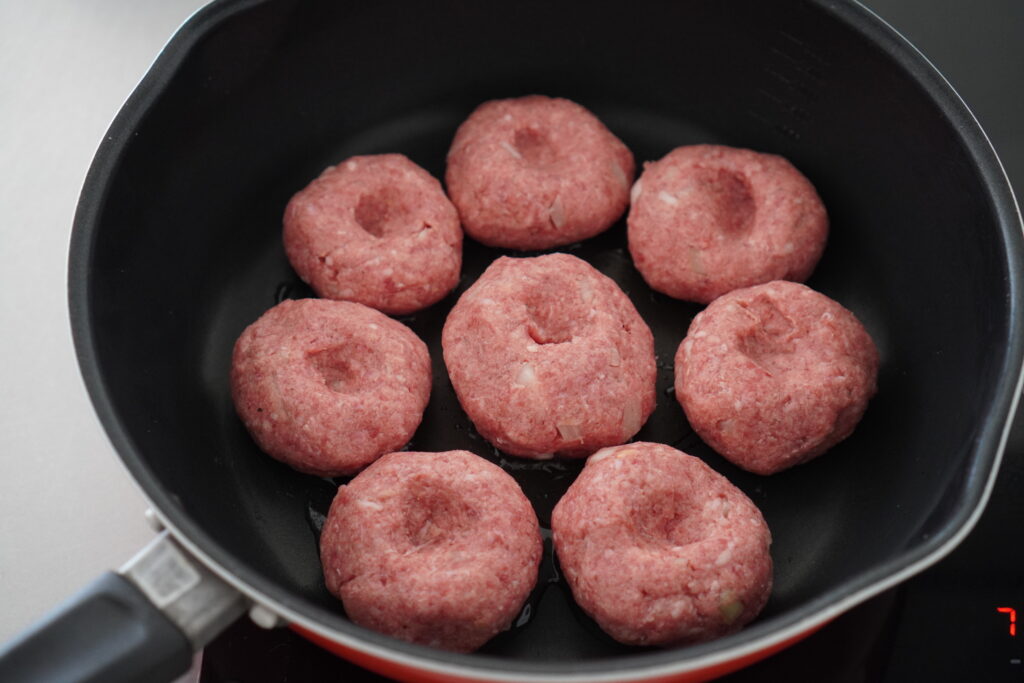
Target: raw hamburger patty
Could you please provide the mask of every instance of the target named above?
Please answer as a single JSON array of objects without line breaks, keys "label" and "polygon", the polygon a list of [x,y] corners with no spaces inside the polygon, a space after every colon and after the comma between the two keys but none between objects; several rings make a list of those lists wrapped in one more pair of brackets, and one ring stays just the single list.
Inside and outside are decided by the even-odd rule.
[{"label": "raw hamburger patty", "polygon": [[638,442],[596,452],[552,512],[553,541],[563,572],[577,602],[612,638],[629,645],[665,645],[706,641],[738,630],[758,614],[769,597],[772,583],[771,536],[761,513],[745,494],[698,459],[662,444]]},{"label": "raw hamburger patty", "polygon": [[326,476],[353,474],[383,454],[406,445],[420,423],[431,389],[431,364],[426,345],[407,327],[375,310],[356,303],[312,299],[286,300],[269,310],[243,332],[235,344],[231,372],[231,392],[237,412],[258,445],[266,453],[300,471]]},{"label": "raw hamburger patty", "polygon": [[284,244],[289,260],[300,277],[321,297],[359,302],[390,314],[404,314],[419,310],[443,298],[458,283],[462,254],[462,232],[455,208],[446,197],[438,180],[401,154],[357,156],[329,168],[290,200],[284,215]]},{"label": "raw hamburger patty", "polygon": [[449,152],[445,179],[450,197],[458,209],[466,233],[486,245],[524,250],[545,249],[578,241],[600,233],[613,224],[625,211],[635,168],[632,152],[587,109],[569,100],[536,96],[490,101],[480,105],[458,129]]},{"label": "raw hamburger patty", "polygon": [[737,465],[757,474],[771,474],[814,458],[851,434],[875,391],[879,357],[871,337],[852,313],[835,301],[803,285],[783,280],[734,291],[717,299],[695,317],[675,357],[675,393],[692,427],[710,446]]},{"label": "raw hamburger patty", "polygon": [[481,435],[504,452],[525,457],[584,456],[604,446],[619,444],[634,436],[655,408],[655,363],[652,334],[624,293],[614,282],[583,261],[567,254],[552,254],[533,258],[498,258],[461,297],[447,317],[442,336],[444,358],[457,398]]},{"label": "raw hamburger patty", "polygon": [[632,191],[632,203],[627,221],[629,249],[638,270],[653,289],[679,299],[705,303],[734,289],[779,279],[803,282],[811,273],[823,252],[828,230],[828,217],[813,185],[783,157],[723,146],[697,145],[677,148],[659,161],[648,163]]},{"label": "raw hamburger patty", "polygon": [[542,548],[537,517],[515,480],[497,466],[465,450],[436,453],[403,452],[387,454],[338,491],[322,531],[320,545],[325,581],[330,592],[342,600],[348,616],[357,624],[411,642],[461,652],[473,651],[511,624],[535,584]]}]

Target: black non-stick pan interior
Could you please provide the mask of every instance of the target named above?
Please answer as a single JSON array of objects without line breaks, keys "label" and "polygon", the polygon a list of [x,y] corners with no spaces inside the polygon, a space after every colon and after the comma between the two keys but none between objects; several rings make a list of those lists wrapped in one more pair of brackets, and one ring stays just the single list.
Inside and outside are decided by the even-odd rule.
[{"label": "black non-stick pan interior", "polygon": [[[72,246],[71,305],[80,358],[99,413],[126,464],[161,511],[215,562],[267,597],[331,628],[427,657],[466,659],[392,641],[353,626],[322,585],[316,532],[338,483],[296,473],[260,453],[233,412],[227,384],[231,347],[243,328],[282,298],[311,296],[286,262],[279,234],[284,203],[325,167],[353,154],[400,152],[442,178],[447,148],[458,123],[482,100],[536,93],[572,98],[593,110],[631,149],[639,162],[657,159],[679,144],[713,142],[784,154],[814,182],[830,212],[831,232],[824,257],[808,284],[854,310],[872,334],[883,357],[877,395],[853,436],[816,461],[768,478],[742,472],[716,455],[691,430],[671,391],[673,355],[698,307],[651,292],[630,263],[622,220],[604,235],[566,248],[619,282],[654,332],[658,358],[658,410],[636,438],[664,442],[701,457],[745,491],[763,511],[774,535],[775,589],[763,615],[743,633],[684,652],[705,652],[780,628],[914,565],[956,536],[984,495],[1019,372],[1020,339],[1010,323],[1018,305],[1016,217],[997,163],[969,115],[936,75],[890,31],[858,6],[796,0],[713,2],[307,2],[218,2],[184,26],[115,122],[86,183]],[[580,672],[659,662],[685,653],[648,651],[616,645],[574,606],[547,546],[540,587],[516,627],[492,641],[472,662],[484,667]],[[441,359],[440,332],[446,313],[462,291],[502,252],[467,241],[462,282],[448,299],[403,320],[428,342],[434,363],[434,391],[422,425],[409,446],[419,450],[467,449],[500,463],[520,481],[547,526],[551,508],[582,466],[578,461],[532,462],[499,454],[477,435],[457,403]]]}]

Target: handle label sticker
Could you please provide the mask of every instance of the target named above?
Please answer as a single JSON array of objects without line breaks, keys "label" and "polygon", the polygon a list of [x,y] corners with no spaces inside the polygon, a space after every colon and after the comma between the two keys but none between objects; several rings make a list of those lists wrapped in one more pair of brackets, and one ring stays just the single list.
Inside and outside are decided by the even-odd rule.
[{"label": "handle label sticker", "polygon": [[138,586],[157,607],[162,609],[176,600],[200,583],[201,576],[178,549],[165,538],[163,541],[155,544],[134,562],[128,573]]}]

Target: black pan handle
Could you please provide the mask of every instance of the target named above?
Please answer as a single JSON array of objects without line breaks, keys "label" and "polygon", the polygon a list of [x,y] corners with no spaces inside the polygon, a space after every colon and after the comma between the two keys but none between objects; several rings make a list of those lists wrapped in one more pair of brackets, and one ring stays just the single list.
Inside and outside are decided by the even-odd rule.
[{"label": "black pan handle", "polygon": [[0,681],[7,683],[151,683],[172,681],[189,669],[193,652],[201,648],[245,610],[245,601],[239,592],[190,559],[165,531],[118,573],[108,572],[25,633],[0,648]]},{"label": "black pan handle", "polygon": [[108,572],[0,651],[0,680],[20,683],[37,682],[81,682],[120,681],[125,682],[170,681],[188,670],[192,657],[191,645],[184,633],[162,614],[134,584],[114,572]]}]

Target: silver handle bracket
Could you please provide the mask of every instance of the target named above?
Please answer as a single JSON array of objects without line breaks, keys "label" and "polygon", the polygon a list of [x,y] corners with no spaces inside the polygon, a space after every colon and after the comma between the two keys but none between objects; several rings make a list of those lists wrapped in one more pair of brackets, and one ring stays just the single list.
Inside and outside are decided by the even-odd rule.
[{"label": "silver handle bracket", "polygon": [[196,650],[201,649],[244,612],[249,605],[243,595],[189,555],[165,530],[120,569],[119,573],[138,587],[166,617],[178,626]]}]

